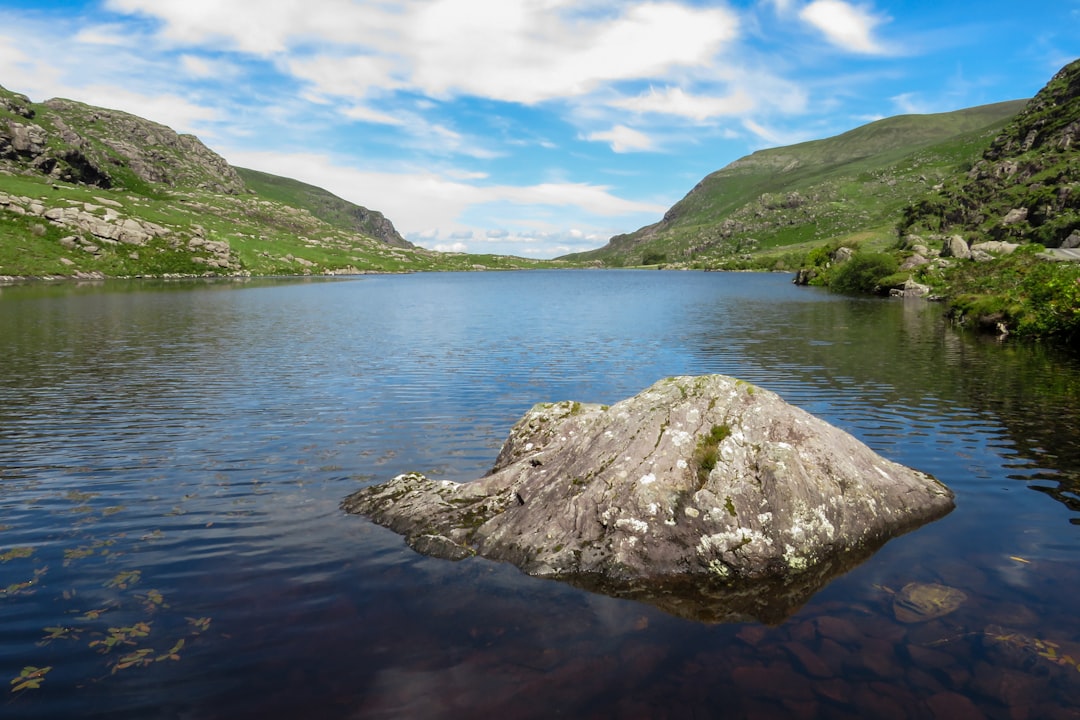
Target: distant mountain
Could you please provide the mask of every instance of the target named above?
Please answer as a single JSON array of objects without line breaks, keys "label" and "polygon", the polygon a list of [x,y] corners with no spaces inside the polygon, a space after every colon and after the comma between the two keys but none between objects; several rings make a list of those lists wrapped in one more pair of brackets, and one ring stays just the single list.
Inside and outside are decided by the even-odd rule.
[{"label": "distant mountain", "polygon": [[248,187],[264,198],[274,199],[294,207],[308,209],[313,215],[338,228],[368,235],[396,247],[411,248],[416,247],[400,235],[391,222],[382,213],[359,206],[340,198],[321,188],[288,178],[239,167],[235,169]]},{"label": "distant mountain", "polygon": [[902,208],[954,173],[956,166],[974,161],[985,146],[1025,104],[1022,99],[942,114],[899,116],[874,122],[831,138],[755,152],[704,178],[657,223],[611,239],[604,248],[563,258],[578,261],[597,261],[611,266],[660,262],[710,266],[741,255],[836,240],[893,237]]},{"label": "distant mountain", "polygon": [[0,88],[0,278],[311,274],[530,267],[552,264],[509,257],[438,253],[419,248],[404,239],[382,213],[350,203],[318,187],[254,170],[235,168],[195,137],[133,115],[60,98],[34,104],[26,96]]},{"label": "distant mountain", "polygon": [[915,202],[904,215],[901,232],[914,234],[961,234],[969,244],[983,240],[1004,240],[1023,243],[1036,242],[1048,247],[1080,247],[1080,59],[1063,68],[994,139],[968,171],[951,178],[936,192]]}]

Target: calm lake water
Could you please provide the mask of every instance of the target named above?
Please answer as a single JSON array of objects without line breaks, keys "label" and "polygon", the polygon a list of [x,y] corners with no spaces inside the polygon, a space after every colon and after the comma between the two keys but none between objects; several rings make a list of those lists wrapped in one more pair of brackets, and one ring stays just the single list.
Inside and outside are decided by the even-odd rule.
[{"label": "calm lake water", "polygon": [[[23,718],[716,718],[1080,718],[1080,362],[1062,354],[959,335],[941,321],[941,307],[924,303],[844,298],[793,286],[786,275],[609,271],[381,276],[339,280],[19,286],[0,290],[0,717]],[[724,373],[757,383],[850,432],[885,456],[936,475],[957,493],[957,509],[946,518],[892,541],[865,563],[836,579],[781,624],[704,625],[631,601],[596,595],[478,558],[455,563],[418,556],[391,532],[339,511],[338,503],[355,489],[412,469],[459,482],[480,477],[490,468],[508,428],[536,401],[616,402],[671,374]],[[896,620],[894,595],[909,583],[934,583],[963,591],[967,600],[949,615],[912,624]]]}]

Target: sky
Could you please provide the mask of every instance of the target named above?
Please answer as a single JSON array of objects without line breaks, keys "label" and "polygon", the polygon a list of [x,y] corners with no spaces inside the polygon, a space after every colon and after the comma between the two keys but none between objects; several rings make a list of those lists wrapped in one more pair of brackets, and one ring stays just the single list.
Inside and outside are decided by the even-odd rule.
[{"label": "sky", "polygon": [[876,119],[910,113],[932,113],[1033,96],[1061,67],[1080,56],[1080,0],[983,0],[980,4],[950,0],[660,0],[55,0],[0,0],[0,85],[39,102],[58,96],[129,112],[195,135],[233,164],[306,181],[387,216],[407,239],[429,249],[548,258],[603,246],[610,237],[656,222],[704,176],[753,151],[836,135]]}]

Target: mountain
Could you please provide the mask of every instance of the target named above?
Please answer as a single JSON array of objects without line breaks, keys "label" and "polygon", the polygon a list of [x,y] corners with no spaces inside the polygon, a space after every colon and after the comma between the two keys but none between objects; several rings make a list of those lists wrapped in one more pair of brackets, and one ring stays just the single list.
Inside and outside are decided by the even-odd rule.
[{"label": "mountain", "polygon": [[904,215],[901,232],[907,234],[961,234],[969,244],[983,240],[1002,240],[1021,243],[1036,242],[1048,247],[1080,247],[1080,59],[1064,67],[992,141],[969,171],[952,178],[937,192],[915,202]]},{"label": "mountain", "polygon": [[902,209],[912,200],[949,176],[957,166],[975,160],[987,143],[1024,107],[1024,101],[1012,101],[941,114],[900,116],[873,122],[832,138],[754,152],[705,177],[657,223],[611,239],[604,248],[563,258],[578,261],[599,261],[607,265],[643,264],[647,261],[714,266],[746,254],[842,239],[892,238]]},{"label": "mountain", "polygon": [[8,170],[37,172],[59,182],[83,184],[103,189],[147,190],[151,184],[237,195],[245,191],[244,182],[227,162],[191,135],[180,135],[168,127],[122,112],[95,107],[64,99],[53,99],[36,106],[25,96],[0,88],[0,121],[0,151],[0,161]]},{"label": "mountain", "polygon": [[552,264],[518,258],[439,253],[419,248],[406,241],[382,213],[350,203],[321,188],[259,171],[236,168],[194,136],[130,114],[63,99],[34,104],[27,97],[0,87],[0,279],[26,277],[87,277],[331,274],[341,273],[533,267]]},{"label": "mountain", "polygon": [[391,222],[382,213],[359,206],[344,200],[321,188],[291,179],[253,170],[237,167],[235,169],[248,187],[264,198],[275,199],[290,206],[309,209],[313,215],[340,229],[364,234],[396,247],[411,248],[416,247],[400,235]]}]

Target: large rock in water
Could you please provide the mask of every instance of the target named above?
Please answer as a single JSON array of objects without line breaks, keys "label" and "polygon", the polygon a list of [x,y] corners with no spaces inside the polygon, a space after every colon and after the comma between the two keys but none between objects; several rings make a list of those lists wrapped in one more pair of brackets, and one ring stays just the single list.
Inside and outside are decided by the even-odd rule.
[{"label": "large rock in water", "polygon": [[847,433],[783,401],[778,395],[734,378],[715,376],[666,378],[635,396],[610,407],[569,402],[536,405],[512,428],[490,475],[470,483],[439,482],[413,472],[361,490],[344,500],[343,506],[403,535],[414,550],[455,560],[475,555],[511,562],[529,574],[559,578],[605,593],[648,601],[676,614],[709,621],[754,619],[780,621],[833,576],[861,562],[890,538],[950,512],[954,495],[933,477],[885,459]]}]

